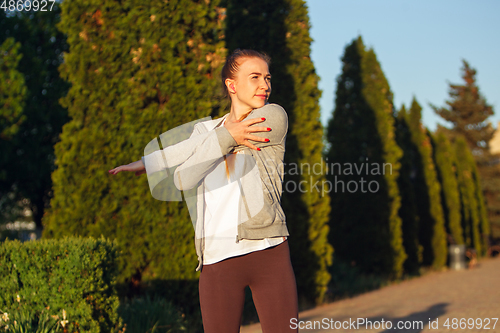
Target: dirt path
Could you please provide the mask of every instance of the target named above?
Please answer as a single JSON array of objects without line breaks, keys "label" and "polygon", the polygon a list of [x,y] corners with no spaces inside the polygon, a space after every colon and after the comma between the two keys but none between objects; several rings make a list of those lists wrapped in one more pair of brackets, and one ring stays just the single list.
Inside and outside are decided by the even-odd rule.
[{"label": "dirt path", "polygon": [[[300,325],[300,332],[308,333],[323,332],[399,332],[409,333],[424,332],[440,333],[445,332],[500,332],[500,258],[483,259],[475,268],[469,270],[440,272],[431,273],[425,276],[393,285],[349,299],[339,301],[300,313],[298,321],[292,321],[292,326]],[[241,333],[261,333],[260,324],[242,327]],[[484,329],[489,320],[489,329]],[[368,321],[372,322],[371,329]],[[449,326],[445,326],[447,319]],[[462,319],[462,328],[459,327]]]}]

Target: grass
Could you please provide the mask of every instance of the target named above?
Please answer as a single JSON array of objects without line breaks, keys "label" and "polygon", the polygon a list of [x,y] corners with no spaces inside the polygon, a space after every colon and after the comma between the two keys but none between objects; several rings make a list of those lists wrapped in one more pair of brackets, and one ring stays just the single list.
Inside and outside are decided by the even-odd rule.
[{"label": "grass", "polygon": [[200,324],[196,318],[192,317],[187,317],[176,308],[172,303],[165,299],[146,296],[129,300],[122,300],[118,312],[123,321],[123,327],[119,332],[136,333],[167,333],[182,332],[193,333],[199,331]]}]

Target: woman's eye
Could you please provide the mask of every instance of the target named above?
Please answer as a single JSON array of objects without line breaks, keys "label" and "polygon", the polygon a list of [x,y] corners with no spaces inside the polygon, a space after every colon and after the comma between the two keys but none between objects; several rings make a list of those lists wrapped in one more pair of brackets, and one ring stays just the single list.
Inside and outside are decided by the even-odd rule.
[{"label": "woman's eye", "polygon": [[253,76],[252,79],[257,79],[259,77],[257,76]]}]

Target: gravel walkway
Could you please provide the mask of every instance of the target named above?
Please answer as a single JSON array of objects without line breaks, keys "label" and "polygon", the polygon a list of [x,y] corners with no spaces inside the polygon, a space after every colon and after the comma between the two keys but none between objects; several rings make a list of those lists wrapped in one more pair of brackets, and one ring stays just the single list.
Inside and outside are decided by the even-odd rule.
[{"label": "gravel walkway", "polygon": [[[304,333],[327,332],[402,332],[406,333],[427,332],[439,333],[444,332],[500,332],[500,258],[482,259],[475,268],[461,271],[432,272],[422,277],[406,281],[348,299],[339,301],[299,313],[299,320],[291,323],[300,327],[299,331]],[[261,333],[260,323],[242,328],[241,333]],[[372,326],[364,324],[371,320]]]}]

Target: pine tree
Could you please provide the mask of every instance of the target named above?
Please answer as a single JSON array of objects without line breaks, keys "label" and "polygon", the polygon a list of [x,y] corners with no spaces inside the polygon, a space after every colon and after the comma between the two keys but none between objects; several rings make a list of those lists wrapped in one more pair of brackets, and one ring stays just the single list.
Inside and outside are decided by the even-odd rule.
[{"label": "pine tree", "polygon": [[165,202],[156,200],[151,196],[146,176],[136,177],[130,173],[121,173],[113,177],[107,172],[114,167],[139,160],[147,144],[158,135],[185,123],[211,115],[216,116],[220,111],[219,100],[213,96],[220,83],[216,78],[226,53],[222,36],[222,14],[217,1],[197,2],[187,0],[155,2],[106,0],[102,1],[71,0],[62,2],[62,18],[59,27],[67,36],[70,49],[64,56],[61,74],[72,85],[67,96],[60,100],[73,119],[64,126],[60,142],[55,146],[57,170],[53,173],[54,193],[50,209],[44,217],[44,237],[61,237],[71,234],[96,237],[100,235],[116,239],[121,252],[119,283],[129,283],[134,287],[145,281],[153,285],[170,282],[155,291],[178,300],[183,297],[184,306],[197,303],[197,263],[194,245],[194,233],[187,207],[183,202]]},{"label": "pine tree", "polygon": [[[325,178],[322,171],[325,169],[321,154],[323,129],[320,120],[318,78],[310,57],[310,45],[312,40],[309,34],[309,22],[307,8],[303,0],[280,0],[271,2],[262,0],[226,0],[227,16],[226,37],[228,50],[249,48],[264,52],[271,56],[272,60],[270,69],[273,79],[270,102],[282,105],[288,114],[289,126],[286,143],[285,166],[282,203],[285,212],[290,233],[291,256],[296,276],[300,299],[322,303],[330,278],[327,268],[331,263],[332,248],[328,241],[328,230],[329,198],[323,186]],[[306,166],[300,172],[296,166]],[[298,184],[303,184],[300,191]]]},{"label": "pine tree", "polygon": [[[400,198],[397,182],[402,152],[396,143],[393,112],[392,95],[387,81],[372,49],[366,50],[361,37],[359,37],[346,47],[342,60],[343,66],[342,72],[337,81],[336,104],[333,116],[328,125],[327,136],[330,148],[327,153],[328,173],[332,186],[331,240],[338,258],[356,265],[365,273],[375,273],[397,278],[401,276],[406,255],[403,246],[401,219],[398,215],[400,204]],[[361,165],[367,168],[360,174],[354,170]]]},{"label": "pine tree", "polygon": [[417,172],[415,184],[416,198],[419,221],[419,239],[420,243],[423,247],[423,265],[432,267],[438,269],[442,267],[446,264],[447,256],[446,236],[444,216],[441,200],[441,184],[438,182],[436,169],[432,157],[432,147],[431,142],[421,121],[421,111],[422,109],[414,97],[408,115],[408,123],[413,144],[417,147],[419,155],[417,163]]},{"label": "pine tree", "polygon": [[460,204],[460,194],[456,174],[456,160],[455,153],[449,141],[443,133],[437,133],[434,137],[429,135],[432,141],[433,145],[434,160],[437,167],[438,179],[441,186],[441,198],[444,212],[446,228],[448,234],[451,238],[449,241],[450,244],[464,244],[463,231],[461,225]]},{"label": "pine tree", "polygon": [[447,106],[439,108],[435,106],[431,105],[436,113],[451,124],[450,129],[442,127],[438,129],[448,135],[452,142],[457,137],[463,136],[476,162],[482,182],[482,188],[483,194],[487,202],[487,218],[484,223],[485,230],[490,230],[490,221],[494,230],[496,230],[495,236],[500,239],[500,188],[498,180],[500,176],[500,167],[497,161],[498,157],[494,156],[490,153],[489,143],[493,135],[494,131],[488,118],[494,114],[493,108],[480,93],[479,88],[476,82],[476,70],[470,67],[467,62],[463,59],[462,76],[465,84],[450,84],[449,94],[451,99],[446,102]]},{"label": "pine tree", "polygon": [[484,97],[480,94],[478,86],[476,84],[476,70],[470,67],[467,62],[463,59],[462,77],[465,82],[465,85],[450,84],[450,88],[449,93],[451,100],[446,102],[448,108],[444,107],[440,108],[431,105],[435,112],[444,119],[452,124],[451,131],[464,137],[468,145],[476,159],[488,159],[489,153],[489,142],[491,139],[494,131],[491,125],[487,120],[490,116],[494,114],[492,107],[488,105]]},{"label": "pine tree", "polygon": [[399,111],[396,118],[396,138],[398,145],[403,150],[403,156],[401,159],[401,165],[400,174],[398,180],[398,186],[401,197],[401,206],[398,214],[402,220],[403,244],[407,257],[404,263],[404,267],[405,271],[411,274],[418,274],[422,261],[422,247],[419,242],[418,237],[418,226],[419,218],[417,211],[415,192],[416,158],[417,160],[418,150],[413,143],[411,139],[411,134],[407,119],[408,115],[404,104]]}]

